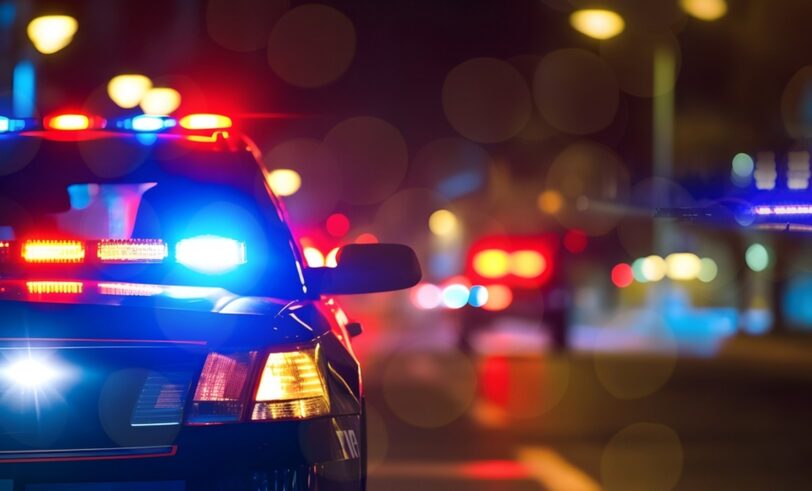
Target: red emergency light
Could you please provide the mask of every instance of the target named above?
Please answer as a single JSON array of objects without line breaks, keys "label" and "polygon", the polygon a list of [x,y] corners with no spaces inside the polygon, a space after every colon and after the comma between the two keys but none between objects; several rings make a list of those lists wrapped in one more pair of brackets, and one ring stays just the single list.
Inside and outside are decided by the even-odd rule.
[{"label": "red emergency light", "polygon": [[485,285],[498,284],[517,289],[536,289],[547,283],[553,274],[559,239],[552,233],[538,236],[490,236],[479,239],[470,248],[466,263],[466,275],[472,282]]}]

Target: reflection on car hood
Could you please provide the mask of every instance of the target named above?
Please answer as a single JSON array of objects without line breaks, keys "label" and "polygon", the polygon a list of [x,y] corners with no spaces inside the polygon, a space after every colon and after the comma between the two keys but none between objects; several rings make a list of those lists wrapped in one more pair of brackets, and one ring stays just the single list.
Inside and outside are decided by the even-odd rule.
[{"label": "reflection on car hood", "polygon": [[289,302],[277,299],[240,296],[222,288],[178,286],[119,282],[89,281],[83,280],[68,281],[5,279],[0,281],[0,301],[118,306],[129,306],[162,309],[184,310],[230,314],[277,315]]}]

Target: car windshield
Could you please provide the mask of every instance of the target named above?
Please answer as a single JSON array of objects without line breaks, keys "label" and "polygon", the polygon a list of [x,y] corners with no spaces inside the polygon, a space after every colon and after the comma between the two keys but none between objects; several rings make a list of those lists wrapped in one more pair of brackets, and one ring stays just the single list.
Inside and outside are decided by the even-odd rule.
[{"label": "car windshield", "polygon": [[[0,265],[0,276],[8,278],[50,277],[122,281],[172,285],[221,287],[239,294],[259,295],[286,299],[301,298],[306,291],[291,236],[276,203],[267,190],[262,170],[248,151],[231,151],[221,146],[178,139],[141,140],[128,136],[80,141],[51,141],[28,137],[0,140],[0,241],[13,251]],[[61,242],[83,246],[81,261],[57,261],[29,256],[44,252],[34,246]]]}]

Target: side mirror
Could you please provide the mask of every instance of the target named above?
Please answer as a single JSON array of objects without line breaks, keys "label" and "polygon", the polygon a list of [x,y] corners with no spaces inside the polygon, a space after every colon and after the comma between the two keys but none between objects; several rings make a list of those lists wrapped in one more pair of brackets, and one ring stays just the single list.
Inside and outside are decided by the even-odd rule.
[{"label": "side mirror", "polygon": [[407,246],[398,244],[349,244],[339,250],[336,268],[314,268],[309,270],[309,280],[319,294],[357,294],[393,291],[409,288],[415,285],[421,280],[422,272],[416,255],[412,249]]}]

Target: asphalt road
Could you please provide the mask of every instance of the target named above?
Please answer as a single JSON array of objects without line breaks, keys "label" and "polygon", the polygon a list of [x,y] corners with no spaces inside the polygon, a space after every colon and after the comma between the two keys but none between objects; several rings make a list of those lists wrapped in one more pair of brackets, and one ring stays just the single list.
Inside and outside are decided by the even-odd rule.
[{"label": "asphalt road", "polygon": [[783,356],[780,346],[771,357],[728,356],[712,359],[685,358],[674,355],[644,356],[587,354],[564,356],[480,356],[473,358],[452,352],[414,351],[368,359],[366,387],[370,409],[371,490],[404,491],[552,490],[556,491],[607,490],[789,490],[812,489],[812,364]]}]

